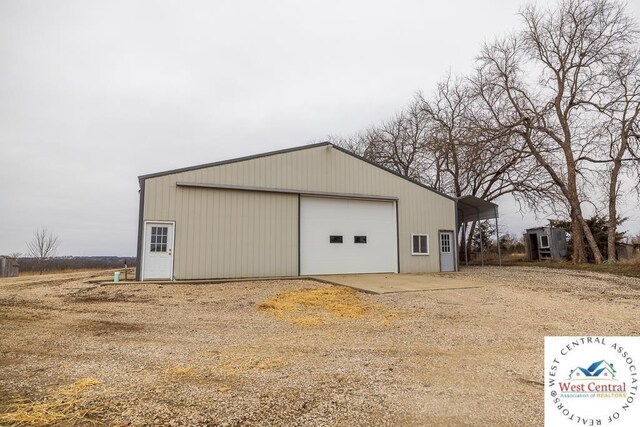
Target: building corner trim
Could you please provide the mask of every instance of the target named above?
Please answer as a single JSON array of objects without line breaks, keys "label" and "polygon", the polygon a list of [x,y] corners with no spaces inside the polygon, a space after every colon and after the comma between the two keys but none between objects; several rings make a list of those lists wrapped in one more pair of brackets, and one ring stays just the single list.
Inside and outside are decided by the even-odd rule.
[{"label": "building corner trim", "polygon": [[143,224],[144,210],[145,181],[144,179],[140,179],[139,182],[140,187],[139,192],[140,196],[139,207],[138,230],[137,247],[136,270],[135,277],[136,281],[140,281],[142,272],[142,251],[143,245],[142,241],[144,222]]}]

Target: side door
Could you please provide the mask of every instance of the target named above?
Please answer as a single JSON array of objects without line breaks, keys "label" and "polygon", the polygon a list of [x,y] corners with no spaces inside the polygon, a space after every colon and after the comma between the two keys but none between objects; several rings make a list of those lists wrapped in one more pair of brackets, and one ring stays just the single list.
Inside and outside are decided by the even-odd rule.
[{"label": "side door", "polygon": [[173,260],[174,224],[166,222],[145,222],[145,248],[143,254],[142,280],[157,279],[171,280],[173,275]]},{"label": "side door", "polygon": [[453,233],[449,231],[439,231],[439,243],[440,265],[440,271],[444,272],[448,272],[455,271],[454,248]]}]

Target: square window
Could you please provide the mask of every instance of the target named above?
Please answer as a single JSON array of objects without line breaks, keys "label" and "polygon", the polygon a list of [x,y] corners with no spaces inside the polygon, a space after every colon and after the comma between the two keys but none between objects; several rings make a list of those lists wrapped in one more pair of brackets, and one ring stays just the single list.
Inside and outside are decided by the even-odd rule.
[{"label": "square window", "polygon": [[541,235],[540,238],[540,247],[543,248],[549,248],[549,237],[545,235]]},{"label": "square window", "polygon": [[343,236],[341,235],[330,235],[329,242],[333,244],[334,243],[338,244],[342,244],[343,242]]},{"label": "square window", "polygon": [[362,236],[363,235],[359,236],[354,236],[354,243],[357,244],[366,244],[367,242],[367,236]]},{"label": "square window", "polygon": [[425,234],[412,234],[412,255],[429,255],[429,236]]}]

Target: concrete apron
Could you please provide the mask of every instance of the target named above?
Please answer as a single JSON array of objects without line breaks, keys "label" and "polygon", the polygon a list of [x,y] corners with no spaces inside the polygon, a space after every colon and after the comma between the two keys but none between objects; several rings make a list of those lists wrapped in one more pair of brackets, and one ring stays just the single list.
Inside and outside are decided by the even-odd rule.
[{"label": "concrete apron", "polygon": [[214,279],[188,280],[156,280],[140,282],[132,280],[116,282],[101,279],[88,281],[88,283],[98,284],[102,286],[112,286],[137,284],[152,285],[201,285],[231,283],[264,281],[305,280],[313,280],[324,283],[350,287],[367,293],[378,294],[456,289],[477,288],[484,285],[473,280],[458,278],[456,273],[398,274],[384,273],[382,274],[358,274],[303,276],[281,277],[250,278]]},{"label": "concrete apron", "polygon": [[326,275],[310,276],[310,278],[323,282],[346,286],[362,291],[375,294],[381,294],[401,292],[431,291],[438,290],[465,289],[482,287],[483,285],[475,281],[456,277],[456,273],[448,274],[431,273],[429,274],[359,274],[337,275]]}]

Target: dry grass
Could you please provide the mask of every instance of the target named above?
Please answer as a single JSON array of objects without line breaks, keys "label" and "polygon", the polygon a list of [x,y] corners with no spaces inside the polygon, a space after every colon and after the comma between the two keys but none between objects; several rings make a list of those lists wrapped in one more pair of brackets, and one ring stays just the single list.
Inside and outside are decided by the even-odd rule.
[{"label": "dry grass", "polygon": [[389,313],[384,313],[382,314],[380,323],[382,326],[386,326],[390,325],[393,321],[397,319],[400,314],[399,312],[387,312]]},{"label": "dry grass", "polygon": [[187,366],[182,364],[178,364],[166,371],[167,376],[176,377],[190,376],[194,375],[195,372],[193,367]]},{"label": "dry grass", "polygon": [[[61,274],[79,273],[88,272],[100,272],[108,269],[102,268],[80,268],[78,269],[68,269],[48,270],[41,272],[36,270],[28,271],[20,271],[18,276],[34,276],[38,275]],[[112,270],[117,271],[117,268]]]},{"label": "dry grass", "polygon": [[640,266],[640,254],[639,254],[634,257],[634,258],[626,260],[621,260],[620,263],[623,264],[631,265]]},{"label": "dry grass", "polygon": [[[630,260],[624,260],[610,264],[605,263],[599,264],[583,263],[585,264],[574,264],[569,261],[538,261],[516,260],[507,260],[503,259],[502,265],[512,267],[525,267],[550,268],[564,270],[576,270],[580,271],[602,273],[628,277],[640,278],[640,256]],[[485,265],[497,266],[497,260],[489,260],[485,259]],[[479,265],[477,261],[469,264]]]},{"label": "dry grass", "polygon": [[[284,364],[284,357],[263,357],[259,355],[245,354],[239,354],[229,358],[218,366],[218,371],[223,374],[228,375],[236,375],[240,373],[255,371],[269,371],[278,368]],[[229,390],[221,390],[219,391],[224,392]]]},{"label": "dry grass", "polygon": [[268,312],[279,318],[299,326],[316,326],[324,323],[331,318],[354,319],[361,318],[370,313],[373,307],[363,301],[356,290],[344,287],[327,286],[313,289],[302,288],[281,292],[258,306],[259,310]]},{"label": "dry grass", "polygon": [[59,426],[76,425],[82,423],[95,425],[102,424],[94,420],[102,408],[90,403],[89,399],[85,393],[86,389],[102,384],[98,379],[87,377],[59,389],[40,401],[31,401],[25,400],[11,403],[0,416],[1,425],[18,426]]}]

